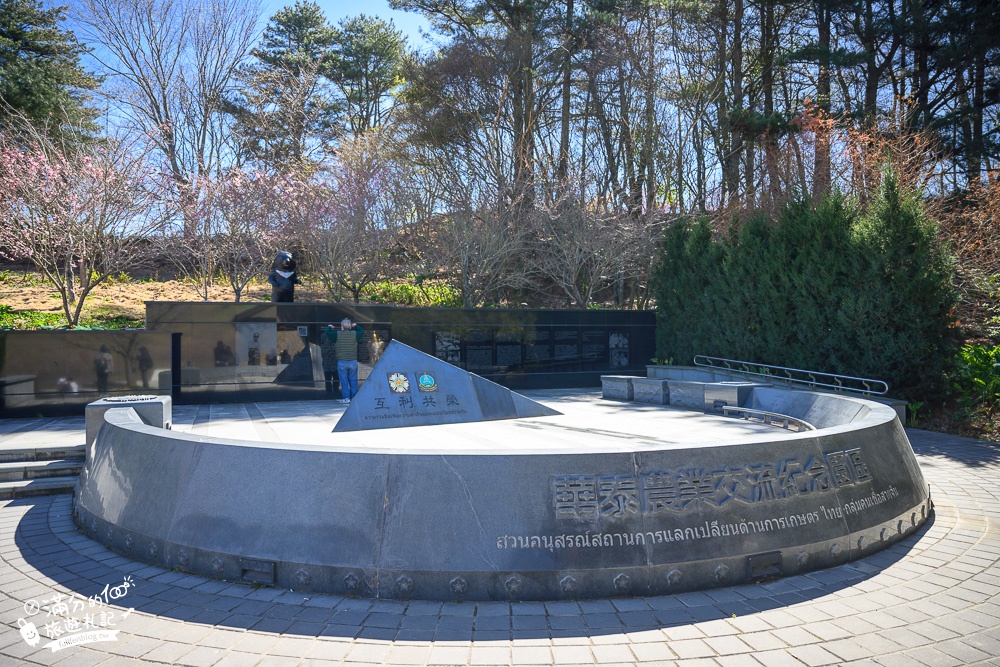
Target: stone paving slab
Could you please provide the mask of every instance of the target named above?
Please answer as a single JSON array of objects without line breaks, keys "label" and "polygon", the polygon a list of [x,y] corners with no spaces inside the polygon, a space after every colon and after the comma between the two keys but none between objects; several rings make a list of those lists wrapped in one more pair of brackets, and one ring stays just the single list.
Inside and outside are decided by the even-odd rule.
[{"label": "stone paving slab", "polygon": [[[361,600],[246,586],[200,578],[138,563],[114,553],[77,532],[70,518],[70,495],[0,502],[0,665],[191,665],[293,665],[370,667],[374,665],[642,665],[726,666],[791,665],[1000,665],[1000,444],[917,431],[908,432],[935,501],[935,516],[920,532],[869,558],[832,569],[762,584],[651,598],[542,603],[456,603]],[[17,433],[18,444],[38,442],[47,429],[0,424],[0,433]],[[83,631],[107,633],[101,641],[61,648],[52,643]],[[34,646],[25,641],[18,626],[31,622],[41,635]],[[73,440],[68,426],[53,424],[60,443]]]}]

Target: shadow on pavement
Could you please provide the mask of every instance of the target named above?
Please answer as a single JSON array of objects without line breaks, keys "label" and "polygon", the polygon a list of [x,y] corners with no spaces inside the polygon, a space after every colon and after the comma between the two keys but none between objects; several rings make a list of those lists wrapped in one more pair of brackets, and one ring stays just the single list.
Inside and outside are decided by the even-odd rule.
[{"label": "shadow on pavement", "polygon": [[[838,567],[757,584],[649,598],[552,602],[446,602],[370,600],[243,586],[151,566],[116,553],[86,537],[72,522],[70,495],[13,501],[6,507],[28,507],[15,532],[15,543],[28,566],[82,598],[100,595],[107,585],[118,586],[129,575],[133,583],[125,597],[112,603],[120,607],[175,620],[223,628],[312,637],[319,636],[407,641],[455,641],[587,637],[644,631],[719,619],[738,617],[820,598],[863,582],[905,557],[910,549],[934,523],[934,516],[917,532],[882,552]],[[920,453],[934,453],[925,446]]]}]

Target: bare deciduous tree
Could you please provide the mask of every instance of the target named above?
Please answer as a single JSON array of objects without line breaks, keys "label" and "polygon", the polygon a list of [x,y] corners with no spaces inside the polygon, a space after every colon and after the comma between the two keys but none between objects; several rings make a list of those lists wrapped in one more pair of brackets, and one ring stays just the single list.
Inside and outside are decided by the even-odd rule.
[{"label": "bare deciduous tree", "polygon": [[552,204],[540,207],[534,217],[534,241],[531,248],[532,263],[537,274],[563,291],[571,305],[583,308],[590,306],[596,291],[611,284],[628,243],[618,217],[596,206],[587,206],[566,197]]},{"label": "bare deciduous tree", "polygon": [[566,193],[551,203],[538,206],[533,217],[530,245],[527,249],[528,265],[539,284],[555,286],[564,294],[569,306],[588,308],[597,300],[608,300],[609,291],[613,292],[612,299],[617,306],[644,301],[649,271],[656,251],[658,228],[653,214],[637,216],[622,203],[616,207],[604,199],[596,198],[584,201],[571,194],[593,191],[594,185],[569,179],[546,189]]},{"label": "bare deciduous tree", "polygon": [[385,278],[392,264],[391,254],[397,246],[401,223],[407,215],[409,193],[405,175],[387,139],[388,133],[372,131],[342,142],[334,168],[333,199],[328,209],[316,219],[309,232],[312,255],[311,265],[332,296],[338,296],[346,291],[355,302],[359,301],[362,290],[369,284]]},{"label": "bare deciduous tree", "polygon": [[258,173],[249,175],[239,170],[234,170],[213,184],[211,198],[213,210],[218,219],[217,230],[213,240],[215,264],[220,274],[226,279],[233,291],[237,304],[241,301],[242,293],[251,280],[266,273],[278,248],[281,213],[287,202],[288,190],[295,187],[285,177]]},{"label": "bare deciduous tree", "polygon": [[[226,144],[228,137],[226,116],[221,113],[221,102],[232,81],[237,67],[244,60],[255,40],[260,8],[256,0],[81,0],[79,20],[86,27],[88,39],[104,47],[95,53],[111,81],[110,97],[158,151],[173,182],[182,212],[192,211],[191,200],[199,200],[200,179],[222,172],[225,163],[231,156]],[[194,221],[184,219],[184,233],[194,233]]]}]

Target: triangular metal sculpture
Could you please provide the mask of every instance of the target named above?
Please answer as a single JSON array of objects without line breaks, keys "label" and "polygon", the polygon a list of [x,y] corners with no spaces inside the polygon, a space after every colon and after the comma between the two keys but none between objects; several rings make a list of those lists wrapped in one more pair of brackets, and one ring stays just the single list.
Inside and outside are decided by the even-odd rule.
[{"label": "triangular metal sculpture", "polygon": [[335,432],[523,418],[560,415],[561,413],[506,388],[397,341],[393,340],[388,345],[369,375],[333,430]]}]

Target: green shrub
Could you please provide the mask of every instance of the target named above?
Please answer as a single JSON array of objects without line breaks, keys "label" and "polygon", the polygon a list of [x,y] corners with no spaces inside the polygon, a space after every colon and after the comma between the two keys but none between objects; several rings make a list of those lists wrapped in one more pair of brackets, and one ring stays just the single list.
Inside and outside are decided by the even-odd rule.
[{"label": "green shrub", "polygon": [[450,285],[422,280],[418,277],[413,279],[413,283],[402,283],[387,281],[370,284],[363,289],[363,293],[366,297],[375,302],[411,306],[436,307],[458,307],[462,305],[460,294]]},{"label": "green shrub", "polygon": [[28,330],[57,327],[66,324],[66,318],[60,313],[53,313],[34,311],[16,311],[8,305],[0,305],[0,329]]},{"label": "green shrub", "polygon": [[[61,328],[68,328],[65,316],[61,313],[56,313],[36,311],[15,311],[10,305],[0,305],[0,329],[25,330],[31,330]],[[144,319],[137,319],[121,315],[101,314],[96,314],[82,318],[78,329],[110,329],[141,328],[145,326]]]},{"label": "green shrub", "polygon": [[952,380],[952,385],[962,406],[969,409],[984,407],[990,409],[1000,407],[1000,346],[990,348],[983,345],[966,345],[959,351],[958,360]]},{"label": "green shrub", "polygon": [[672,357],[688,364],[696,353],[755,362],[882,379],[890,383],[896,395],[912,398],[935,397],[945,386],[945,374],[954,355],[956,333],[951,313],[956,301],[951,258],[935,237],[935,227],[914,195],[901,195],[892,174],[887,174],[878,197],[865,215],[859,215],[856,202],[832,195],[815,205],[805,199],[788,205],[776,222],[760,215],[732,228],[719,239],[713,239],[706,221],[674,226],[666,232],[654,280],[658,319],[657,357]]}]

